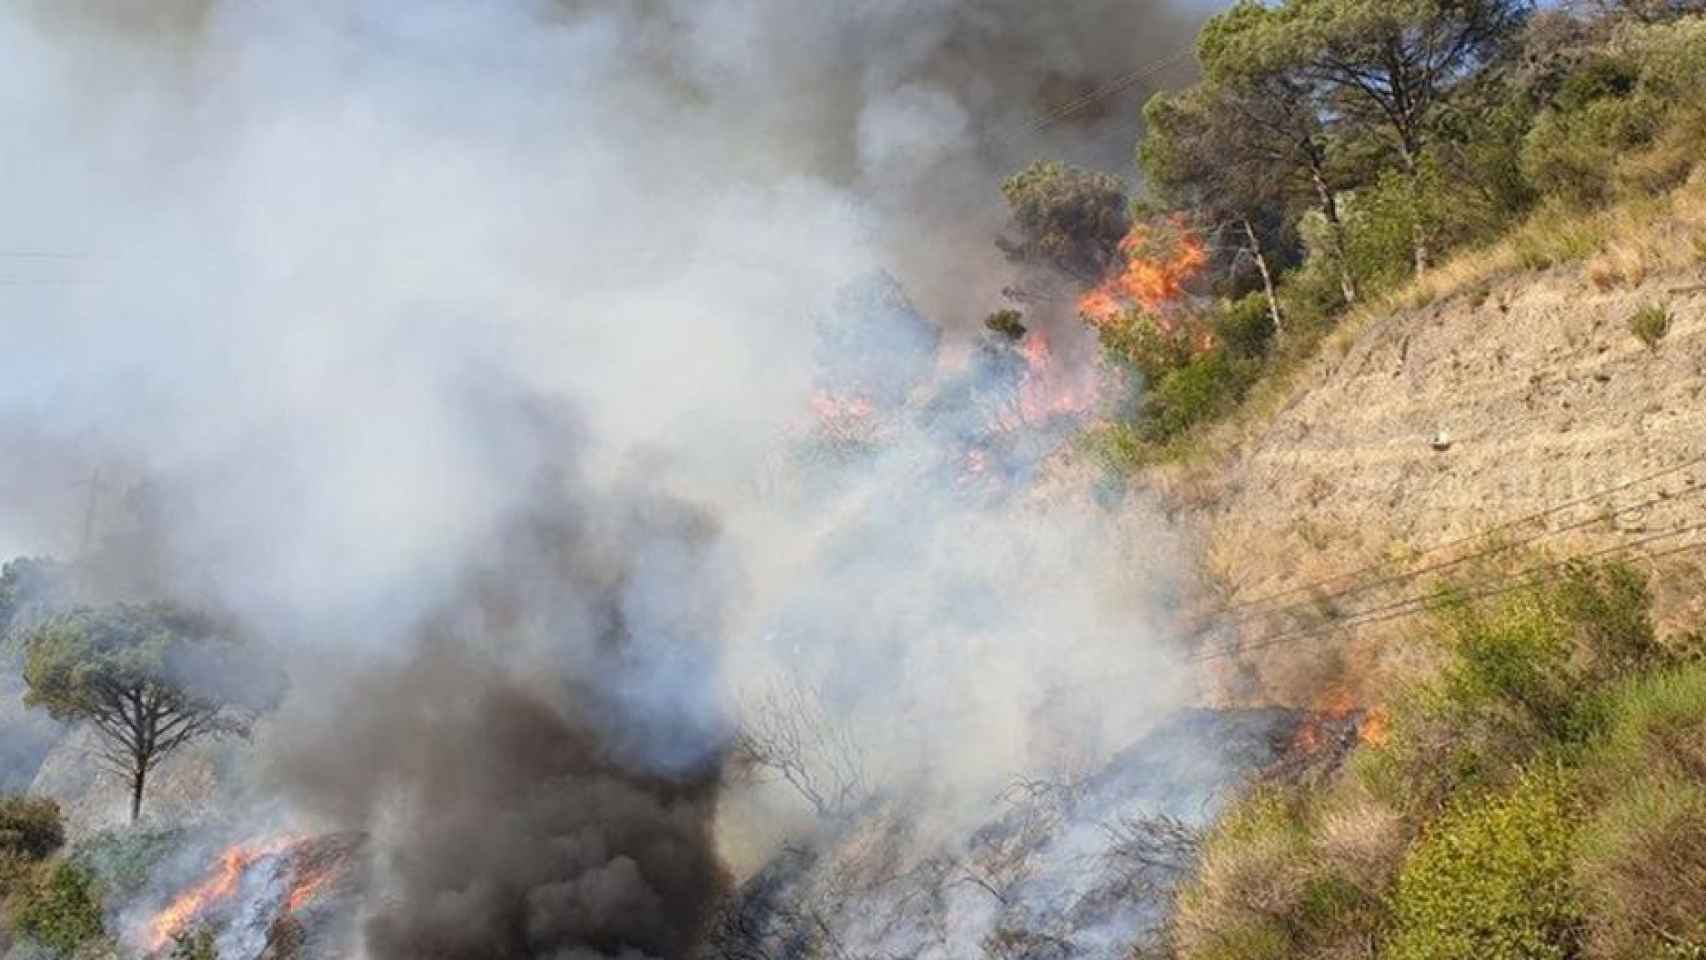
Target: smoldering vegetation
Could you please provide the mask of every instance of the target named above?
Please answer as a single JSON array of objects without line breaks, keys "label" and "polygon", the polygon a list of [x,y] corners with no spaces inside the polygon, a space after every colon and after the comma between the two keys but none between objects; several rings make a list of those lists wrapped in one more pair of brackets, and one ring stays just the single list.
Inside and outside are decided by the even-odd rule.
[{"label": "smoldering vegetation", "polygon": [[[1045,137],[1069,157],[1124,167],[1126,110],[1083,110],[1040,132],[1037,117],[1178,47],[1196,14],[1164,5],[648,3],[323,3],[184,3],[181,16],[30,3],[0,18],[0,48],[16,66],[17,94],[4,100],[6,170],[19,184],[14,246],[67,254],[52,278],[20,260],[8,327],[13,347],[0,361],[0,441],[35,453],[0,467],[0,547],[58,554],[79,568],[87,602],[150,596],[217,610],[290,676],[289,693],[209,799],[225,817],[135,900],[169,905],[219,847],[247,833],[354,831],[373,867],[349,905],[367,957],[691,956],[749,878],[770,876],[801,846],[832,853],[859,821],[905,847],[908,863],[939,862],[998,814],[1015,777],[1082,783],[1187,698],[1159,628],[1174,586],[1171,535],[1144,503],[1047,468],[1091,403],[1048,403],[1089,349],[1043,305],[1034,320],[1055,334],[1056,367],[976,330],[1011,271],[993,240],[1002,223],[996,186]],[[982,942],[1002,912],[979,908],[953,918],[966,942]]]}]

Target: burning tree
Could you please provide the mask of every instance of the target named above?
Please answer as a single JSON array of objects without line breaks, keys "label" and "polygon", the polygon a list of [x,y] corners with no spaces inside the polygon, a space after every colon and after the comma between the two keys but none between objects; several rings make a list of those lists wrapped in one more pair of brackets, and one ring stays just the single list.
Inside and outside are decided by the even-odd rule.
[{"label": "burning tree", "polygon": [[101,760],[130,783],[130,821],[138,819],[148,774],[180,747],[200,739],[234,735],[248,737],[254,712],[230,681],[236,674],[225,661],[233,646],[208,618],[162,605],[119,605],[105,609],[81,608],[47,619],[25,638],[26,704],[41,707],[58,720],[89,722],[102,742]]}]

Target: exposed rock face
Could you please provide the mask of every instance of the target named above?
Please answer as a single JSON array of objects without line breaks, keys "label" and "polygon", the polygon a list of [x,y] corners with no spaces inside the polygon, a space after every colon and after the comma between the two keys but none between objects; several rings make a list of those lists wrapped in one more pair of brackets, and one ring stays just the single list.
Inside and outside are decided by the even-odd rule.
[{"label": "exposed rock face", "polygon": [[[130,788],[124,778],[108,769],[100,758],[100,744],[94,730],[80,726],[56,742],[46,754],[28,785],[28,792],[58,800],[64,817],[68,841],[73,843],[106,829],[128,824]],[[143,823],[156,825],[190,823],[218,815],[215,799],[221,787],[221,774],[229,764],[231,745],[214,742],[191,743],[172,754],[150,774],[142,808]]]},{"label": "exposed rock face", "polygon": [[1077,783],[1015,781],[989,819],[962,837],[938,843],[917,835],[918,822],[902,802],[884,803],[823,841],[786,848],[727,904],[707,956],[727,960],[861,956],[951,957],[1124,958],[1158,933],[1172,886],[1190,863],[1198,827],[1206,822],[1233,788],[1280,758],[1293,744],[1303,714],[1276,709],[1247,711],[1184,710],[1109,761],[1097,774]]},{"label": "exposed rock face", "polygon": [[[1503,533],[1511,541],[1552,533],[1533,546],[1566,554],[1602,550],[1697,521],[1706,483],[1706,421],[1700,404],[1706,384],[1706,294],[1696,274],[1653,276],[1636,287],[1601,290],[1573,267],[1503,279],[1491,287],[1377,318],[1337,350],[1332,343],[1293,381],[1299,386],[1284,408],[1243,435],[1229,426],[1237,451],[1225,461],[1157,471],[1153,479],[1186,508],[1202,534],[1210,574],[1228,589],[1213,606],[1294,591],[1275,616],[1247,617],[1214,639],[1220,643],[1253,643],[1282,632],[1306,630],[1426,587],[1426,580],[1397,584],[1402,592],[1373,592],[1339,600],[1328,595],[1351,584],[1333,581],[1317,592],[1300,588],[1376,564],[1404,565],[1413,554],[1676,467],[1684,468]],[[1217,661],[1220,703],[1309,705],[1327,682],[1347,686],[1355,703],[1379,703],[1391,658],[1413,655],[1418,645],[1403,642],[1414,620],[1395,620],[1380,626],[1263,648],[1237,662]],[[1669,564],[1653,582],[1661,628],[1697,622],[1706,596],[1699,553]],[[1662,304],[1672,317],[1668,335],[1649,350],[1629,329],[1629,317],[1648,304]],[[1702,541],[1698,532],[1657,541],[1643,550],[1664,551]]]}]

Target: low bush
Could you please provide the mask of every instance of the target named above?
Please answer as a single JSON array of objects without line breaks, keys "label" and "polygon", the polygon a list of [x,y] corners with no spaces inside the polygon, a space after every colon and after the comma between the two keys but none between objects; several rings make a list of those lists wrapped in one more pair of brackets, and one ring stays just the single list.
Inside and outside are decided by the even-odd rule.
[{"label": "low bush", "polygon": [[1706,664],[1690,663],[1626,681],[1607,701],[1607,730],[1583,761],[1583,782],[1598,805],[1583,835],[1577,876],[1590,908],[1590,955],[1610,960],[1706,954]]},{"label": "low bush", "polygon": [[1375,944],[1388,916],[1381,894],[1390,865],[1402,845],[1402,831],[1396,820],[1378,808],[1356,805],[1323,816],[1323,809],[1338,809],[1331,800],[1310,794],[1288,793],[1278,787],[1261,787],[1237,803],[1221,820],[1203,850],[1198,872],[1180,895],[1173,927],[1173,945],[1181,960],[1277,960],[1299,956],[1335,956]]},{"label": "low bush", "polygon": [[51,799],[13,795],[0,798],[0,898],[6,896],[15,885],[26,878],[32,866],[54,853],[64,842],[64,832],[58,804]]},{"label": "low bush", "polygon": [[1628,325],[1632,333],[1649,349],[1655,349],[1668,332],[1671,320],[1669,313],[1664,307],[1656,304],[1649,304],[1639,309],[1629,318]]},{"label": "low bush", "polygon": [[14,891],[11,905],[13,922],[16,929],[61,957],[71,957],[82,946],[101,937],[103,932],[103,914],[100,888],[94,874],[86,868],[66,860],[58,860],[39,865],[27,882]]},{"label": "low bush", "polygon": [[1486,797],[1464,799],[1431,826],[1414,847],[1397,880],[1393,901],[1395,930],[1383,955],[1391,960],[1564,960],[1578,955],[1584,920],[1572,883],[1571,853],[1579,815],[1565,778],[1557,771],[1539,770],[1523,776],[1510,791]]},{"label": "low bush", "polygon": [[1142,415],[1144,435],[1150,442],[1165,442],[1178,436],[1192,427],[1218,417],[1240,402],[1259,372],[1259,363],[1246,358],[1235,357],[1223,350],[1214,350],[1167,374],[1152,386],[1146,397]]},{"label": "low bush", "polygon": [[1437,641],[1447,658],[1436,676],[1395,694],[1391,707],[1392,736],[1382,746],[1359,751],[1352,766],[1374,794],[1413,816],[1428,816],[1464,790],[1502,790],[1522,767],[1544,752],[1580,750],[1609,723],[1602,689],[1610,682],[1665,662],[1669,655],[1657,639],[1648,612],[1650,598],[1643,578],[1625,564],[1569,564],[1555,584],[1518,591],[1489,607],[1462,599],[1446,602],[1437,615]]},{"label": "low bush", "polygon": [[1276,332],[1267,298],[1262,293],[1252,293],[1237,300],[1224,303],[1218,308],[1212,321],[1212,329],[1216,340],[1221,348],[1238,357],[1258,360],[1268,354]]},{"label": "low bush", "polygon": [[63,845],[65,839],[63,825],[58,803],[50,798],[12,795],[0,797],[0,852],[15,854],[34,860],[45,859]]}]

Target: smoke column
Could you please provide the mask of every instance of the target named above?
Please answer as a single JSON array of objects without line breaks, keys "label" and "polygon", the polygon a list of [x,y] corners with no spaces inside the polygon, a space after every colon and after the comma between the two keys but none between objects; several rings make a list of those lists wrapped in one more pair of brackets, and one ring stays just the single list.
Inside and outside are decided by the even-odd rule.
[{"label": "smoke column", "polygon": [[[293,690],[260,750],[267,777],[306,816],[374,833],[383,882],[363,941],[370,957],[687,956],[716,897],[781,838],[762,826],[803,818],[785,790],[725,784],[736,729],[754,693],[776,678],[805,677],[833,722],[858,733],[870,781],[916,795],[921,823],[954,824],[1007,776],[1117,749],[1186,694],[1151,625],[1172,588],[1166,527],[1138,502],[1117,511],[1047,492],[992,506],[955,486],[962,401],[896,426],[880,450],[825,478],[796,454],[819,374],[820,324],[858,278],[888,274],[942,339],[943,368],[961,355],[1011,273],[995,248],[1001,177],[1043,155],[1124,170],[1137,129],[1135,100],[1109,102],[1039,134],[1030,122],[1053,106],[1180,49],[1204,10],[1115,0],[799,4],[777,0],[421,0],[19,2],[1,12],[0,174],[11,189],[0,245],[5,342],[0,371],[0,550],[86,561],[108,595],[163,595],[228,611],[286,661]],[[909,364],[931,336],[886,345]]]}]

